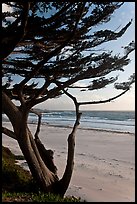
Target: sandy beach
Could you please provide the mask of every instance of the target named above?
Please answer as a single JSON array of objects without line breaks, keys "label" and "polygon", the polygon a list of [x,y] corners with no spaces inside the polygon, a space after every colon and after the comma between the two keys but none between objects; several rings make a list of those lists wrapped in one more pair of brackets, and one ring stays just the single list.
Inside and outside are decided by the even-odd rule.
[{"label": "sandy beach", "polygon": [[[89,130],[79,128],[76,135],[75,158],[75,163],[74,170],[71,182],[69,187],[65,195],[71,195],[82,198],[89,202],[135,202],[135,135],[133,134],[107,131]],[[57,165],[59,177],[62,177],[64,170],[66,162],[67,150],[67,138],[71,130],[70,128],[62,127],[49,126],[45,124],[41,126],[41,131],[39,136],[47,149],[52,149],[55,153],[55,164]],[[10,148],[13,153],[18,154],[22,154],[16,141],[3,134],[2,145]],[[34,133],[36,128],[36,124],[29,124],[30,129]],[[7,122],[3,122],[3,126],[10,128],[10,123]]]}]

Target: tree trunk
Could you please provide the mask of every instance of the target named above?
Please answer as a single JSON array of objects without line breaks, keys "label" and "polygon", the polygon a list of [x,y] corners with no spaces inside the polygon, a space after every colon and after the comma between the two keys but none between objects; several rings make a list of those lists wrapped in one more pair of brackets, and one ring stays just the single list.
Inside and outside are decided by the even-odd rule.
[{"label": "tree trunk", "polygon": [[2,93],[2,107],[3,111],[8,117],[12,124],[14,131],[15,135],[21,150],[28,164],[30,170],[34,179],[39,185],[42,190],[46,192],[52,192],[52,187],[54,183],[58,181],[57,176],[52,172],[48,169],[41,157],[33,137],[28,127],[27,126],[27,118],[28,112],[27,110],[19,111],[19,110],[13,103],[5,93]]},{"label": "tree trunk", "polygon": [[[52,188],[53,184],[57,181],[57,178],[55,174],[48,169],[41,157],[38,150],[34,140],[28,128],[24,129],[23,125],[20,128],[20,134],[18,137],[18,142],[24,156],[27,162],[33,177],[37,182],[42,190],[45,192],[52,192]],[[25,123],[21,123],[23,124]]]},{"label": "tree trunk", "polygon": [[[69,185],[73,170],[74,162],[74,158],[75,138],[75,133],[79,122],[77,120],[73,129],[71,133],[68,138],[68,156],[66,168],[63,177],[59,180],[58,176],[57,175],[56,166],[54,166],[53,159],[53,153],[51,156],[51,151],[45,149],[43,144],[41,142],[38,137],[34,139],[27,125],[28,112],[27,108],[25,111],[25,108],[21,111],[15,106],[8,96],[4,93],[2,93],[2,107],[3,111],[8,117],[12,124],[14,131],[12,135],[12,131],[8,131],[6,128],[5,134],[6,132],[9,137],[11,134],[12,138],[16,139],[23,154],[28,164],[31,173],[34,179],[37,183],[41,190],[47,193],[47,192],[51,192],[57,194],[58,194],[63,197]],[[4,127],[3,130],[5,130]]]}]

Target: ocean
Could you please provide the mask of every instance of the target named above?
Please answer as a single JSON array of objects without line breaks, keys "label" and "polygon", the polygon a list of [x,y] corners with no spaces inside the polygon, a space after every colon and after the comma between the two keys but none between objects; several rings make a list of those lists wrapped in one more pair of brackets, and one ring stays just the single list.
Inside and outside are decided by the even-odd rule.
[{"label": "ocean", "polygon": [[[106,130],[111,131],[118,131],[122,132],[135,133],[135,112],[133,111],[81,111],[82,113],[80,124],[79,128],[94,129]],[[60,126],[68,126],[72,127],[75,121],[75,111],[48,111],[43,113],[42,114],[42,123],[45,124]],[[30,113],[29,117],[29,121],[30,123],[34,123],[37,122],[37,117],[35,114],[31,113]]]}]

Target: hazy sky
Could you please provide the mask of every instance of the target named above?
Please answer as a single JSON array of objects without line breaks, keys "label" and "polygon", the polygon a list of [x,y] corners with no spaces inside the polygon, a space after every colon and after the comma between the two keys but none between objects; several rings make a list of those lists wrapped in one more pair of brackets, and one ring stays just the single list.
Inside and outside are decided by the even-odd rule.
[{"label": "hazy sky", "polygon": [[[133,21],[131,25],[123,36],[117,41],[112,41],[103,45],[103,48],[107,49],[108,48],[116,53],[123,51],[121,47],[124,46],[128,45],[128,43],[135,39],[135,2],[125,2],[123,6],[122,6],[117,10],[116,10],[111,19],[107,24],[101,25],[100,29],[109,29],[116,30],[118,27],[118,30],[125,26],[132,18],[134,20]],[[132,87],[130,91],[129,91],[124,95],[112,102],[104,104],[81,106],[81,109],[86,110],[135,110],[135,87],[133,84]],[[90,101],[107,99],[116,95],[121,92],[116,91],[111,87],[113,86],[109,86],[105,88],[100,90],[89,92],[81,92],[75,91],[71,92],[77,97],[78,101]],[[66,109],[69,110],[73,110],[74,108],[73,102],[66,96],[63,96],[58,99],[55,99],[49,100],[40,104],[35,107],[39,108],[52,110],[62,110]],[[133,72],[135,72],[135,54],[133,53],[129,55],[129,56],[131,60],[130,64],[126,67],[126,71],[120,73],[120,80],[122,81],[126,81]],[[80,82],[79,83],[80,85],[84,84],[84,81]],[[3,7],[3,11],[8,9]]]}]

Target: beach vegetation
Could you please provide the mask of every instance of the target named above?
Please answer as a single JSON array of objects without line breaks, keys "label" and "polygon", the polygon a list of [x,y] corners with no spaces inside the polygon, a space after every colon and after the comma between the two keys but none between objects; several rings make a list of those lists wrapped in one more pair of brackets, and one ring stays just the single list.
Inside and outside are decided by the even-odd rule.
[{"label": "beach vegetation", "polygon": [[[100,46],[121,39],[132,23],[132,19],[128,22],[123,27],[116,30],[110,30],[110,27],[102,29],[98,26],[106,24],[110,21],[114,12],[122,6],[124,2],[35,2],[22,2],[4,2],[2,7],[7,9],[6,12],[3,8],[2,18],[1,43],[2,73],[2,111],[8,118],[14,130],[2,127],[2,132],[17,141],[24,157],[27,163],[33,179],[37,184],[38,188],[46,193],[53,193],[63,197],[67,190],[70,183],[74,167],[75,139],[76,132],[79,125],[81,116],[80,107],[87,105],[106,103],[115,100],[127,92],[131,87],[135,80],[134,74],[130,76],[128,81],[118,83],[119,73],[124,72],[125,68],[130,62],[129,56],[134,50],[135,45],[132,39],[130,43],[122,48],[123,53],[113,53],[112,50],[105,50]],[[62,178],[58,178],[57,168],[54,159],[54,151],[50,149],[46,149],[46,144],[43,144],[39,137],[42,116],[41,112],[35,111],[34,107],[43,102],[60,97],[65,94],[74,104],[76,115],[75,123],[68,137],[68,146],[66,166]],[[109,85],[114,85],[114,89],[122,91],[114,96],[104,100],[83,101],[79,102],[74,94],[75,90],[82,91],[87,91],[89,95],[93,91],[107,87]],[[30,130],[28,124],[28,119],[30,111],[34,113],[38,116],[38,122],[34,135]],[[25,180],[25,174],[21,175],[17,174],[20,170],[17,168],[12,172],[12,176],[18,175],[20,180]],[[2,162],[5,170],[7,163],[11,162],[8,160]],[[8,169],[4,177],[8,179],[9,174]],[[85,83],[80,83],[83,79]]]},{"label": "beach vegetation", "polygon": [[[29,171],[23,169],[20,165],[16,164],[16,155],[15,155],[7,148],[3,146],[2,147],[2,201],[5,202],[79,202],[82,200],[79,198],[77,198],[73,196],[66,196],[62,198],[58,195],[52,194],[54,193],[49,193],[45,194],[44,192],[41,192],[36,183],[33,179]],[[17,157],[17,159],[21,159],[22,161],[22,157]]]},{"label": "beach vegetation", "polygon": [[34,193],[31,192],[31,193],[26,192],[28,193],[20,192],[21,193],[13,192],[6,192],[6,191],[2,193],[2,198],[3,202],[82,202],[86,202],[85,200],[83,201],[79,198],[73,197],[74,196],[66,197],[63,198],[58,195],[57,195],[50,193],[45,194],[45,193],[42,192]]},{"label": "beach vegetation", "polygon": [[19,192],[24,191],[24,188],[26,192],[31,190],[32,188],[34,191],[34,184],[33,179],[29,171],[25,170],[19,165],[16,164],[16,156],[8,149],[10,148],[2,147],[2,191],[4,191],[15,192],[13,191]]}]

